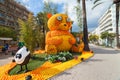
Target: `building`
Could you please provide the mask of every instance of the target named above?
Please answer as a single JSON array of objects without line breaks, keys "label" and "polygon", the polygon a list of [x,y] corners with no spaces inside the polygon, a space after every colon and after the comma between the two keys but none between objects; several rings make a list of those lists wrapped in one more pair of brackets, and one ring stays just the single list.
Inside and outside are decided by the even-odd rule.
[{"label": "building", "polygon": [[[106,32],[106,31],[110,33],[116,33],[116,6],[114,3],[112,6],[108,8],[108,9],[102,16],[99,20],[98,23],[99,23],[97,28],[91,33],[94,34],[95,34],[99,36],[99,43],[102,44],[111,45],[107,42],[107,38],[106,40],[102,40],[100,37],[102,32]],[[116,47],[116,38],[115,38],[112,43],[112,47]],[[120,26],[119,27],[119,34],[120,32]],[[119,10],[120,12],[120,7]],[[120,22],[118,23],[120,24]]]},{"label": "building", "polygon": [[18,18],[23,19],[21,20],[26,20],[28,18],[28,14],[31,13],[31,12],[27,10],[24,6],[17,2],[13,0],[0,0],[0,26],[2,26],[9,27],[16,30],[19,30],[19,26],[17,20],[18,22]]}]

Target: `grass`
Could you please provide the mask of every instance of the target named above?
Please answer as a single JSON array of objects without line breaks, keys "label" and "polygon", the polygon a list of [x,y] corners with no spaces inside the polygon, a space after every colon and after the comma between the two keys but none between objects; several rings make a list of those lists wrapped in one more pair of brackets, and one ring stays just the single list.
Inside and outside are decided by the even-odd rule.
[{"label": "grass", "polygon": [[[28,64],[27,63],[28,70],[31,70],[29,71],[34,70],[42,65],[45,61],[45,59],[44,59],[46,55],[47,54],[35,54],[37,55],[33,55],[30,60]],[[19,73],[15,73],[20,70],[20,65],[16,65],[13,69],[9,71],[9,75],[15,75]],[[23,71],[20,72],[19,74],[20,74],[24,73],[25,67],[24,65],[23,67]]]},{"label": "grass", "polygon": [[[28,64],[27,63],[28,70],[32,71],[33,70],[34,70],[42,65],[45,61],[46,54],[36,54],[32,56]],[[15,75],[24,73],[25,67],[24,65],[23,67],[23,71],[19,72],[21,73],[15,73],[20,70],[20,65],[16,65],[14,68],[9,71],[9,75]],[[72,52],[73,56],[78,56],[82,54],[80,53],[73,53]]]}]

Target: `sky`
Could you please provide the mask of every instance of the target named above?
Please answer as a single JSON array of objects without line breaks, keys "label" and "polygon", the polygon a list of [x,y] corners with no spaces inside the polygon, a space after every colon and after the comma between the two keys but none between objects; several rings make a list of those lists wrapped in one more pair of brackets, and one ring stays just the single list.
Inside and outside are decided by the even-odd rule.
[{"label": "sky", "polygon": [[[77,32],[80,30],[77,24],[77,20],[75,8],[73,7],[75,7],[77,3],[76,1],[78,0],[16,0],[19,1],[25,6],[26,6],[27,9],[34,13],[34,15],[35,15],[40,12],[42,12],[43,8],[44,2],[48,2],[48,1],[58,5],[58,12],[61,13],[65,13],[66,5],[67,3],[68,9],[68,15],[74,23],[72,26],[72,31]],[[102,0],[104,3],[98,6],[93,10],[92,9],[93,5],[94,7],[93,1],[95,0],[86,0],[86,4],[87,18],[88,32],[89,32],[93,31],[97,26],[98,28],[98,21],[99,19],[105,12],[112,3],[112,1],[110,0]]]}]

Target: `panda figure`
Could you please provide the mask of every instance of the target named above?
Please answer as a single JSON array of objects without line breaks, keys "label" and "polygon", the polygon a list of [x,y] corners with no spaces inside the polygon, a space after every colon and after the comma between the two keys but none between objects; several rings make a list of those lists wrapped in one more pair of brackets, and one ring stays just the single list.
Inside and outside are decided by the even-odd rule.
[{"label": "panda figure", "polygon": [[29,72],[28,71],[27,65],[30,59],[30,51],[28,49],[28,47],[27,49],[24,45],[22,48],[18,50],[14,57],[14,61],[19,65],[20,65],[21,68],[20,71],[16,72],[18,73],[22,71],[22,67],[24,64],[26,69],[25,72]]}]

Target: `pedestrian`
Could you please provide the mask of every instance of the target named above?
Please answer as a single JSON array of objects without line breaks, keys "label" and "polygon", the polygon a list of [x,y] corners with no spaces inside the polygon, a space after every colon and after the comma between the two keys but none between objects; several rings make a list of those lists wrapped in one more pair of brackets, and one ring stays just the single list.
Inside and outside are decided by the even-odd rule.
[{"label": "pedestrian", "polygon": [[4,51],[6,56],[8,54],[9,44],[7,43],[3,46],[2,51],[3,53]]}]

